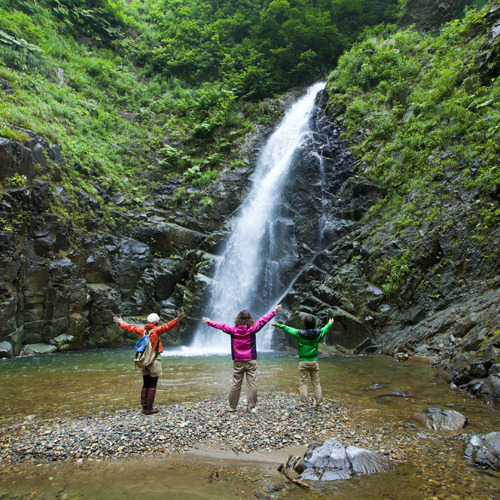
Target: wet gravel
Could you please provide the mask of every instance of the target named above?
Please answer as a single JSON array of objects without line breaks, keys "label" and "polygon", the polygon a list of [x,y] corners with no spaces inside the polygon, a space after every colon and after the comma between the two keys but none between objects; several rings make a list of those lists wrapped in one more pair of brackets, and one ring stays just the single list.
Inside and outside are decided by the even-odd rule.
[{"label": "wet gravel", "polygon": [[271,451],[293,446],[306,446],[314,442],[319,443],[332,438],[378,451],[397,459],[402,455],[401,447],[394,438],[391,445],[387,446],[390,430],[378,429],[371,431],[361,427],[353,428],[353,419],[345,408],[337,401],[325,400],[320,410],[298,406],[296,398],[286,394],[270,393],[260,393],[257,413],[249,412],[241,402],[237,412],[227,412],[227,400],[222,397],[187,403],[159,407],[160,412],[149,416],[143,415],[139,409],[121,410],[109,413],[101,413],[83,418],[69,418],[38,421],[25,421],[2,429],[0,441],[0,459],[3,463],[97,459],[164,453],[183,453],[203,444],[231,450],[237,455],[258,451]]}]

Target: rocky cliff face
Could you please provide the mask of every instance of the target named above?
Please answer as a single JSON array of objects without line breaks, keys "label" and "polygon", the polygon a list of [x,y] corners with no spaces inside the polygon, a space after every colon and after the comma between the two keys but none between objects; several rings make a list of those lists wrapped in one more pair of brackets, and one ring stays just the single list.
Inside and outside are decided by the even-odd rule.
[{"label": "rocky cliff face", "polygon": [[406,6],[404,12],[399,21],[398,25],[404,28],[414,25],[417,29],[424,31],[430,31],[435,30],[444,24],[458,17],[464,10],[468,6],[474,3],[474,0],[407,0]]},{"label": "rocky cliff face", "polygon": [[[368,209],[385,193],[385,189],[353,173],[353,160],[340,126],[320,108],[316,114],[317,134],[302,148],[281,209],[291,222],[287,239],[296,249],[296,259],[289,267],[293,282],[284,299],[284,322],[299,327],[301,314],[312,313],[324,322],[330,314],[337,319],[325,343],[341,352],[382,353],[399,357],[422,356],[434,363],[446,380],[492,400],[500,397],[500,386],[496,367],[500,361],[499,309],[500,291],[498,249],[485,245],[480,256],[465,227],[467,204],[459,197],[446,208],[453,213],[456,224],[438,235],[431,226],[405,230],[397,236],[374,215],[367,216]],[[56,147],[32,134],[33,141],[25,145],[2,139],[0,143],[0,171],[5,185],[0,202],[1,237],[0,250],[0,356],[122,345],[134,342],[110,321],[115,313],[139,322],[151,311],[157,311],[165,321],[182,308],[189,318],[165,340],[166,345],[187,344],[206,303],[206,288],[211,279],[214,260],[228,230],[231,217],[248,188],[250,166],[226,172],[209,189],[214,203],[195,212],[186,200],[173,204],[171,195],[180,184],[174,179],[159,184],[144,207],[123,207],[123,195],[112,193],[116,208],[111,213],[112,223],[104,221],[98,202],[82,192],[78,200],[81,212],[87,214],[81,224],[59,218],[54,207],[74,201],[57,182],[61,154]],[[387,294],[376,284],[382,260],[401,257],[404,240],[413,242],[418,257],[406,264],[419,270],[418,277],[410,275],[401,294]],[[267,131],[254,136],[244,156],[250,164]],[[50,169],[53,181],[39,179],[40,165]],[[283,348],[291,339],[276,335],[276,347]],[[315,237],[320,219],[327,220],[320,237]]]},{"label": "rocky cliff face", "polygon": [[[186,188],[184,197],[173,196],[182,185],[180,177],[166,178],[160,169],[146,172],[143,180],[152,186],[151,195],[142,206],[127,201],[127,195],[96,185],[98,193],[107,205],[106,209],[72,180],[72,193],[66,191],[61,172],[66,166],[59,148],[28,130],[10,127],[29,139],[22,142],[0,138],[0,244],[0,357],[100,347],[115,347],[134,343],[133,336],[126,335],[112,323],[112,316],[118,314],[134,322],[143,323],[150,312],[157,312],[164,321],[170,320],[180,308],[189,316],[179,327],[168,333],[163,343],[167,345],[188,344],[204,305],[204,295],[215,255],[227,231],[231,215],[238,207],[248,188],[252,162],[269,130],[259,125],[239,153],[243,166],[225,172],[204,192],[198,188]],[[295,94],[291,94],[269,104],[277,118],[288,107]],[[71,207],[75,220],[59,215],[60,207]],[[13,92],[7,81],[0,80],[0,92]],[[198,202],[207,193],[213,204],[202,205]]]},{"label": "rocky cliff face", "polygon": [[[237,207],[239,198],[246,188],[250,167],[244,167],[221,176],[212,194],[216,206],[197,213],[197,219],[173,207],[169,195],[180,185],[175,180],[158,186],[144,207],[126,209],[122,206],[124,197],[119,193],[113,193],[116,209],[110,214],[114,222],[104,221],[99,203],[81,191],[77,201],[56,182],[61,158],[58,148],[33,134],[33,140],[26,145],[0,138],[0,175],[5,187],[0,196],[1,241],[0,246],[0,290],[2,305],[0,312],[0,356],[7,356],[129,344],[133,341],[111,323],[111,317],[117,313],[140,323],[150,311],[157,311],[163,320],[170,320],[178,309],[184,308],[188,314],[196,291],[186,285],[193,280],[194,267],[197,262],[197,252],[206,245],[205,241]],[[83,214],[83,224],[61,219],[56,212],[58,205],[78,203],[78,212]],[[187,321],[164,341],[167,345],[188,342],[191,329]],[[42,166],[51,171],[53,181],[39,179]]]}]

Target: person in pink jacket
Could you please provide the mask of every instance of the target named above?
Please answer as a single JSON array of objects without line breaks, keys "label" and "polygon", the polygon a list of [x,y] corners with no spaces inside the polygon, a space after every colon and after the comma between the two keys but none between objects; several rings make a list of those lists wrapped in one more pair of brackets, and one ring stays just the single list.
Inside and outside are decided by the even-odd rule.
[{"label": "person in pink jacket", "polygon": [[273,310],[255,321],[250,312],[246,310],[241,311],[236,317],[234,326],[212,321],[206,317],[202,318],[203,322],[209,326],[223,331],[231,336],[231,348],[233,363],[233,374],[232,383],[229,394],[229,411],[236,411],[240,395],[243,378],[246,375],[247,387],[247,405],[251,412],[256,412],[257,396],[257,359],[256,338],[255,334],[264,327],[266,323],[272,319],[279,310],[281,310],[281,305],[277,305]]}]

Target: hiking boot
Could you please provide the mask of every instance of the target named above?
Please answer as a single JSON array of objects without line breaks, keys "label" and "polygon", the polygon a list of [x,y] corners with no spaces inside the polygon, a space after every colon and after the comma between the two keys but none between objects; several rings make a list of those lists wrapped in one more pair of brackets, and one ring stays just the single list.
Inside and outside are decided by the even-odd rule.
[{"label": "hiking boot", "polygon": [[142,388],[141,393],[141,399],[142,413],[145,413],[146,411],[147,397],[148,392],[148,388]]},{"label": "hiking boot", "polygon": [[158,413],[158,409],[153,407],[156,392],[156,388],[149,388],[147,394],[147,398],[146,403],[145,410],[143,413],[147,415]]}]

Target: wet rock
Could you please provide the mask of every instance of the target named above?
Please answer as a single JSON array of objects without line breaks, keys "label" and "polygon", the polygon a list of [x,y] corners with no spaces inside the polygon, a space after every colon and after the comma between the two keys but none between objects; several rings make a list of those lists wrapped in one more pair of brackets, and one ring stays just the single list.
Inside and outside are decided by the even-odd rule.
[{"label": "wet rock", "polygon": [[408,398],[412,397],[411,395],[404,391],[400,390],[396,390],[389,393],[383,394],[376,396],[376,399],[381,398],[393,397],[398,398]]},{"label": "wet rock", "polygon": [[464,454],[467,461],[472,464],[491,469],[500,470],[500,432],[491,432],[491,433],[484,435],[475,434],[471,436],[466,446]]},{"label": "wet rock", "polygon": [[500,399],[500,377],[496,375],[489,375],[484,381],[479,389],[479,393],[483,396],[490,396],[497,399]]},{"label": "wet rock", "polygon": [[371,338],[367,338],[353,350],[357,354],[372,354],[380,351],[380,346]]},{"label": "wet rock", "polygon": [[75,336],[62,334],[58,336],[51,340],[51,344],[55,346],[56,346],[58,351],[62,351],[71,350],[72,346],[72,343],[75,338]]},{"label": "wet rock", "polygon": [[322,446],[315,445],[311,445],[306,452],[303,459],[296,464],[295,470],[301,474],[300,480],[313,480],[332,481],[352,478],[360,475],[369,474],[386,471],[391,468],[391,464],[389,460],[383,456],[370,450],[355,446],[344,447],[341,443],[335,440],[326,441]]},{"label": "wet rock", "polygon": [[359,221],[369,208],[377,202],[381,198],[386,195],[387,189],[360,176],[353,176],[343,184],[338,194],[338,198],[336,204],[340,209],[340,217],[348,220]]},{"label": "wet rock", "polygon": [[443,410],[436,408],[430,408],[421,413],[414,414],[411,420],[427,428],[433,429],[435,431],[457,431],[463,428],[467,421],[466,417],[459,413],[453,410]]},{"label": "wet rock", "polygon": [[1,343],[0,341],[0,358],[11,358],[13,354],[13,347],[11,343],[6,341],[2,341]]},{"label": "wet rock", "polygon": [[10,177],[16,174],[22,175],[29,179],[34,178],[35,173],[33,153],[30,149],[19,143],[14,141],[10,141],[0,137],[0,181]]},{"label": "wet rock", "polygon": [[496,363],[491,366],[489,370],[489,375],[500,376],[500,363]]},{"label": "wet rock", "polygon": [[57,346],[45,344],[41,343],[36,344],[30,344],[26,345],[20,355],[48,354],[58,351],[57,350]]}]

